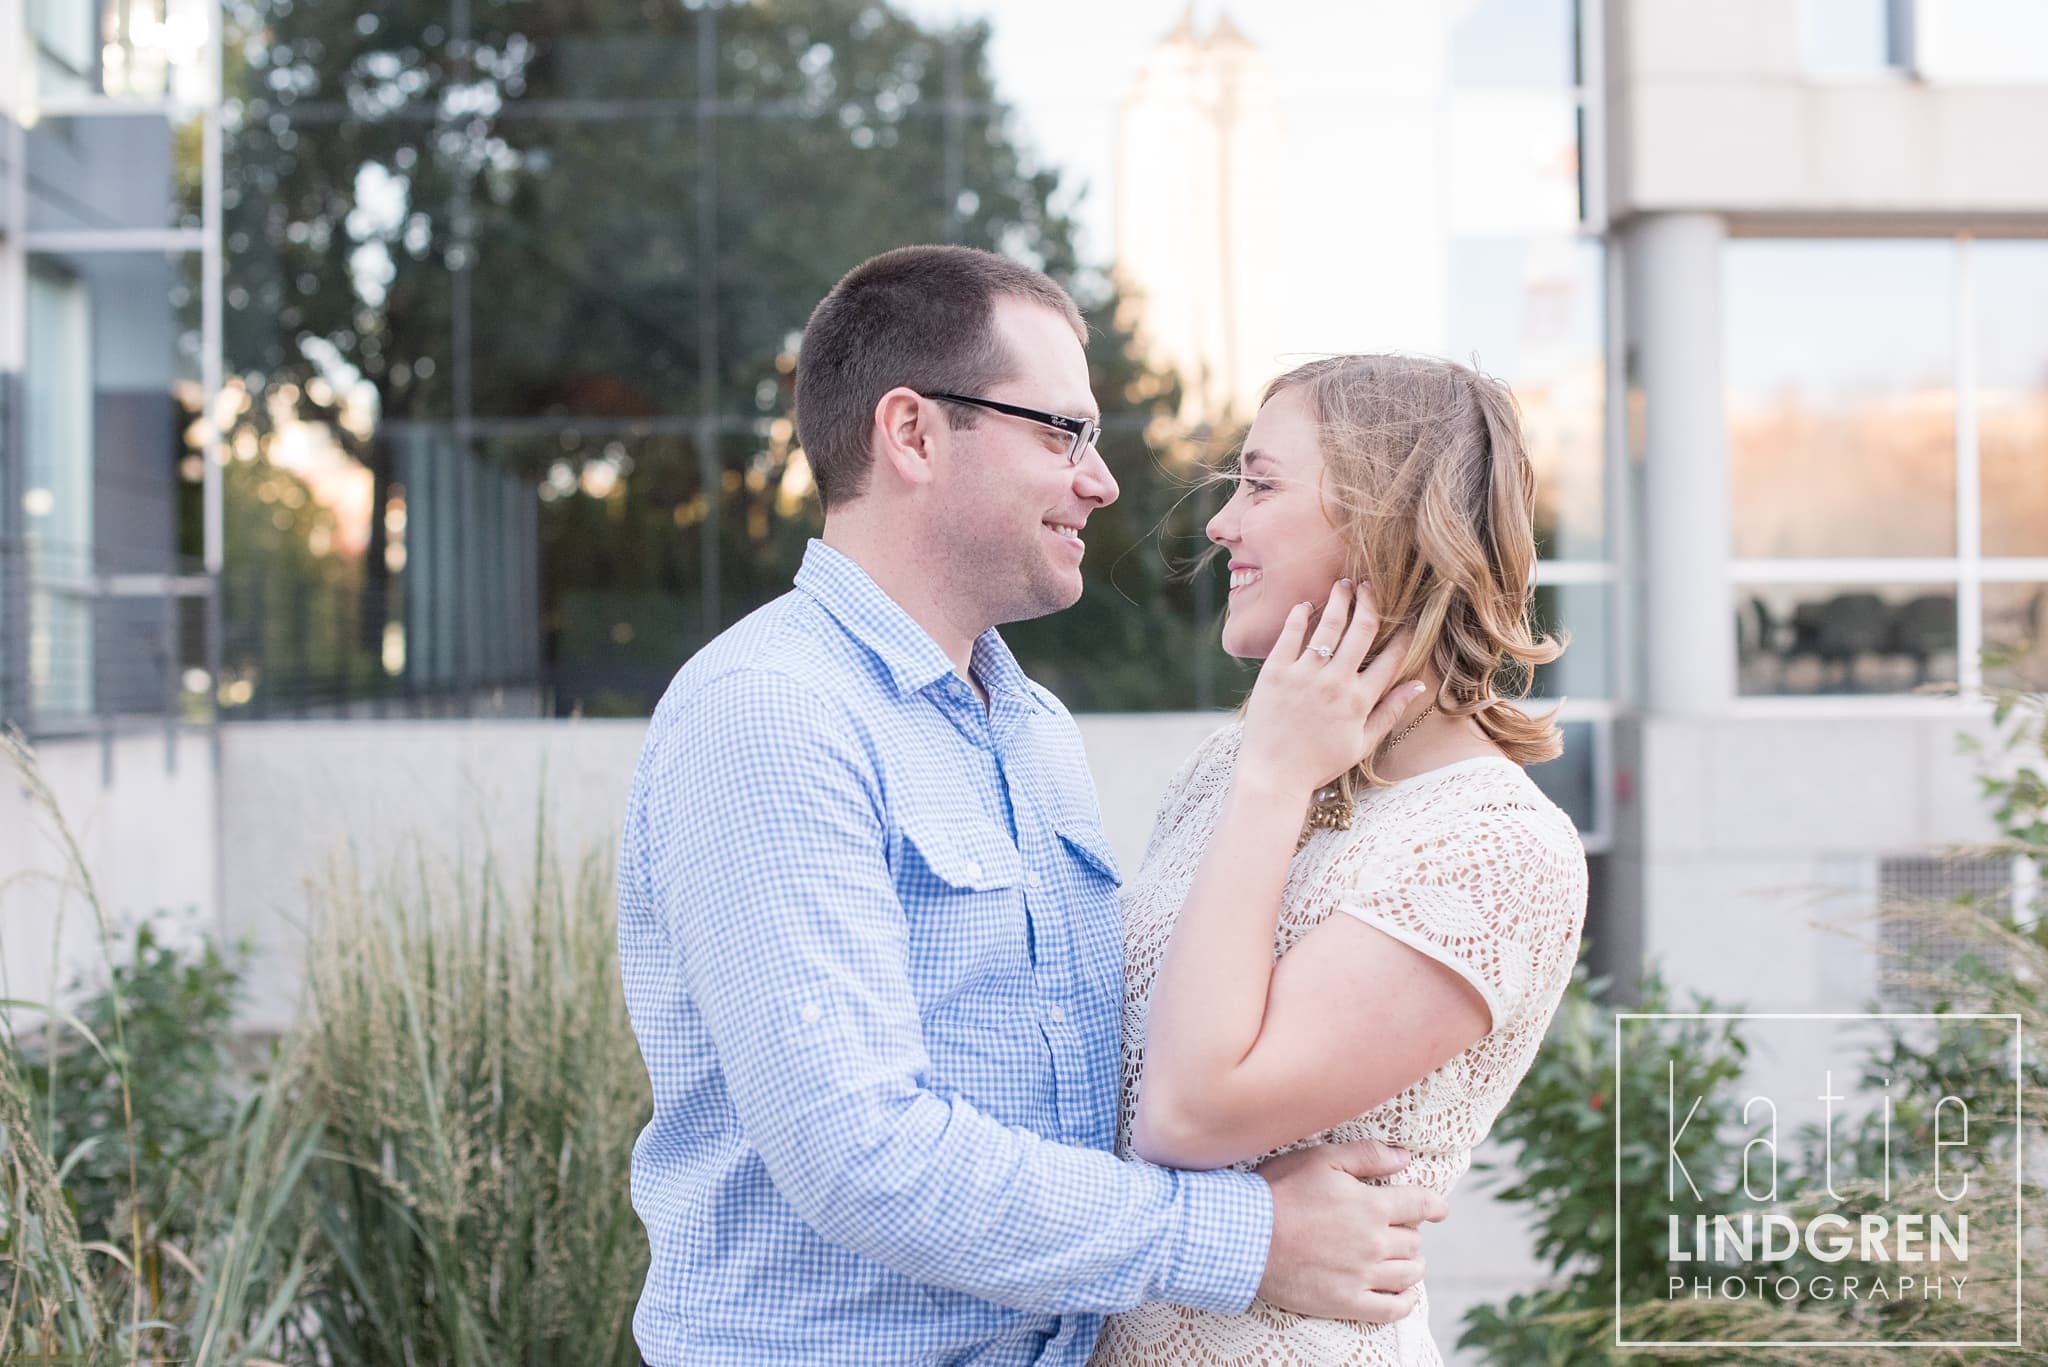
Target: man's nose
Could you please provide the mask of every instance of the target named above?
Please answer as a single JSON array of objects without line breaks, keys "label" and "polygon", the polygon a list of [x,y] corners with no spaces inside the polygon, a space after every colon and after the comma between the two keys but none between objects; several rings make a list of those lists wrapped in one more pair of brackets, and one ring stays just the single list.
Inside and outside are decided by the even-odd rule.
[{"label": "man's nose", "polygon": [[1120,491],[1119,486],[1097,446],[1092,446],[1075,470],[1074,489],[1079,496],[1098,506],[1107,506],[1118,498]]}]

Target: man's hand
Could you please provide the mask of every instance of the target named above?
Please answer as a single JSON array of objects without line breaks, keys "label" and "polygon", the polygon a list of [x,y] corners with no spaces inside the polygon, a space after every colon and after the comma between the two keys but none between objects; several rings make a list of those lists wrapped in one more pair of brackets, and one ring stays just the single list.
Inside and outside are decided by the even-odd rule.
[{"label": "man's hand", "polygon": [[1311,1316],[1391,1324],[1414,1310],[1423,1273],[1420,1223],[1445,1219],[1448,1205],[1434,1191],[1414,1186],[1371,1186],[1357,1179],[1393,1175],[1408,1164],[1406,1155],[1375,1140],[1317,1146],[1284,1154],[1259,1167],[1257,1174],[1270,1184],[1274,1206],[1273,1234],[1259,1296],[1270,1305]]}]

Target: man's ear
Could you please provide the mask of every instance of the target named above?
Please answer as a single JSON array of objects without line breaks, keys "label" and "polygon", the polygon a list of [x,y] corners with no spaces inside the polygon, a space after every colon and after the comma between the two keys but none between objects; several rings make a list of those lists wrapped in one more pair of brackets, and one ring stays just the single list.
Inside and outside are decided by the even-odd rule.
[{"label": "man's ear", "polygon": [[933,478],[932,454],[936,409],[913,390],[899,386],[886,392],[876,404],[872,436],[876,465],[885,467],[900,481],[909,485],[929,484]]}]

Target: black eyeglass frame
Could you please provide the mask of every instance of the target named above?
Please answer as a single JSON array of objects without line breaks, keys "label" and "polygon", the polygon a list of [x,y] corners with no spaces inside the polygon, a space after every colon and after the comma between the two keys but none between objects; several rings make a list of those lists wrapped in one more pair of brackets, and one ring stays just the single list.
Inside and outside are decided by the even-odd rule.
[{"label": "black eyeglass frame", "polygon": [[1078,465],[1087,451],[1099,441],[1101,426],[1100,421],[1057,414],[984,398],[947,393],[930,393],[922,396],[929,399],[973,406],[1038,423],[1067,434],[1070,440],[1066,461],[1069,466]]}]

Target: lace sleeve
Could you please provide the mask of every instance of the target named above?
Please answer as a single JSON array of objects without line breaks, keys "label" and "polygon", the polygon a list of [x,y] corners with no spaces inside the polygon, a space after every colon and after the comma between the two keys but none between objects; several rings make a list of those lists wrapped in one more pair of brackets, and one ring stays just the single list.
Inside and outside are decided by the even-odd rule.
[{"label": "lace sleeve", "polygon": [[1491,1012],[1491,1031],[1518,1022],[1539,987],[1553,979],[1556,956],[1575,954],[1586,901],[1586,864],[1577,833],[1562,815],[1521,803],[1493,803],[1419,823],[1407,837],[1349,868],[1334,905],[1455,971],[1481,995]]}]

